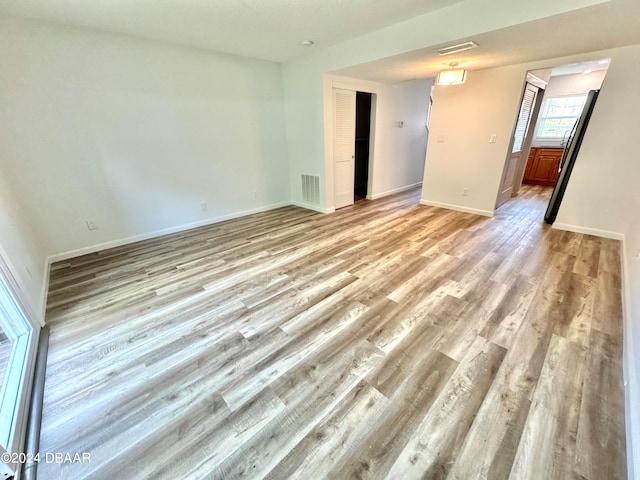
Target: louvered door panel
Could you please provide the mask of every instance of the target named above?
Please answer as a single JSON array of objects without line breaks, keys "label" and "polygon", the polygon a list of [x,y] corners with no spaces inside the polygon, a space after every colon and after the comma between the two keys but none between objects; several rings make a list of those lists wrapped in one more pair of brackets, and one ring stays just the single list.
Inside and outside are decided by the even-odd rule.
[{"label": "louvered door panel", "polygon": [[355,167],[354,163],[355,149],[355,109],[356,91],[333,89],[334,113],[334,148],[333,152],[334,164],[334,175],[335,209],[354,204],[354,175]]}]

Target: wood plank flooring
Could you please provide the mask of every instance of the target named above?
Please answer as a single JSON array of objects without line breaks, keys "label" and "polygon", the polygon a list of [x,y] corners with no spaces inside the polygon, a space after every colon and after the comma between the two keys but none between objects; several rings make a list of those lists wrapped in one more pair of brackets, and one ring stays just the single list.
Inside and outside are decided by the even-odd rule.
[{"label": "wood plank flooring", "polygon": [[619,242],[551,229],[541,221],[550,190],[540,187],[525,187],[521,196],[505,204],[492,219],[418,204],[419,190],[356,204],[328,216],[288,207],[77,258],[53,265],[47,315],[51,329],[40,452],[90,453],[90,463],[39,463],[39,479],[230,479],[234,478],[309,479],[621,479],[626,477],[624,414],[621,359],[622,339]]}]

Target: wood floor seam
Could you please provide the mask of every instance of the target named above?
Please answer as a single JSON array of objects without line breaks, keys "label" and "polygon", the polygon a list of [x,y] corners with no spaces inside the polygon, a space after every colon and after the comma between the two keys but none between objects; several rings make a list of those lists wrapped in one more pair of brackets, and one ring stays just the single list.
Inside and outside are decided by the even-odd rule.
[{"label": "wood floor seam", "polygon": [[519,195],[498,209],[493,218],[419,205],[419,188],[351,206],[326,215],[289,206],[74,258],[52,265],[46,319],[51,328],[40,445],[41,452],[91,453],[91,462],[71,464],[39,463],[38,474],[42,479],[238,479],[515,479],[626,479],[620,250],[618,241],[549,228],[542,219],[550,194],[549,187],[523,186]]}]

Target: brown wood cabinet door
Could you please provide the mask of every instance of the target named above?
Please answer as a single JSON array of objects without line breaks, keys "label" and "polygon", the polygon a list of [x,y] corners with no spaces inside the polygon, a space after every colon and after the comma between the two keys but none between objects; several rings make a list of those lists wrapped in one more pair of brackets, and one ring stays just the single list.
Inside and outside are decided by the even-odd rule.
[{"label": "brown wood cabinet door", "polygon": [[556,184],[559,178],[560,171],[559,169],[562,157],[563,151],[561,151],[557,154],[555,163],[553,176],[552,179],[554,185]]},{"label": "brown wood cabinet door", "polygon": [[553,186],[557,181],[559,175],[558,168],[562,155],[563,149],[554,149],[537,148],[532,149],[525,173],[524,183],[542,185]]},{"label": "brown wood cabinet door", "polygon": [[524,183],[527,183],[527,179],[529,179],[531,174],[531,170],[535,159],[537,149],[535,148],[531,148],[530,151],[527,162],[524,175],[524,180],[523,178]]},{"label": "brown wood cabinet door", "polygon": [[535,164],[532,170],[531,175],[532,179],[542,181],[552,181],[554,174],[554,166],[556,166],[556,162],[557,156],[547,153],[543,150],[537,155]]}]

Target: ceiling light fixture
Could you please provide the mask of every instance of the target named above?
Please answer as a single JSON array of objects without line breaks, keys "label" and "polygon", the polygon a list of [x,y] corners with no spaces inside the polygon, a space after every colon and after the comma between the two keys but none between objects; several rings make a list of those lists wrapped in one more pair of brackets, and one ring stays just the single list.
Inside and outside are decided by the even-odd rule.
[{"label": "ceiling light fixture", "polygon": [[442,56],[457,53],[474,48],[478,47],[479,45],[473,41],[469,41],[463,43],[449,46],[436,50],[436,54],[437,53]]},{"label": "ceiling light fixture", "polygon": [[459,64],[455,62],[450,64],[450,69],[442,71],[438,74],[437,81],[437,85],[457,85],[465,83],[467,71],[461,68],[459,69],[454,68]]},{"label": "ceiling light fixture", "polygon": [[306,47],[314,45],[314,42],[311,40],[305,40],[301,42],[301,45]]}]

